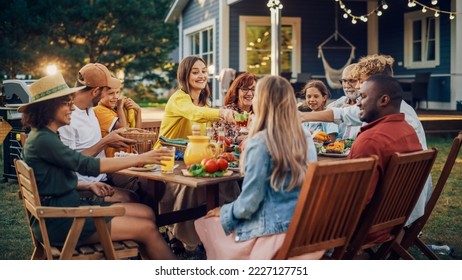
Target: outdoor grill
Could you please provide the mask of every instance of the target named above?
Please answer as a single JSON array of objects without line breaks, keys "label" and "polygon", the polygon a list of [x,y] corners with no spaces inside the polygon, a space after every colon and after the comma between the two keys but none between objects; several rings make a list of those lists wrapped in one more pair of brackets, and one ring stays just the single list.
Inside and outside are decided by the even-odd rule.
[{"label": "outdoor grill", "polygon": [[3,181],[5,181],[9,178],[17,178],[13,160],[20,158],[23,147],[21,143],[21,133],[27,132],[23,128],[21,122],[22,114],[17,111],[17,108],[22,104],[31,102],[30,101],[29,85],[35,81],[32,80],[5,80],[3,83],[4,104],[0,107],[0,116],[12,126],[12,129],[5,138],[3,142]]}]

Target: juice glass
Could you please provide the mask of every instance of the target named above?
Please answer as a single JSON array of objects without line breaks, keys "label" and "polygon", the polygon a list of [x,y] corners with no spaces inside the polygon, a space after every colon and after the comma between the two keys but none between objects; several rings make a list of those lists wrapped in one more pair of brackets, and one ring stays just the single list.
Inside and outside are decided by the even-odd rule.
[{"label": "juice glass", "polygon": [[[167,160],[162,160],[161,163],[165,165],[161,165],[161,172],[164,173],[173,173],[174,167],[175,148],[176,147],[169,146],[165,146],[161,148],[164,150],[166,150],[170,151],[170,155],[169,155]],[[167,157],[166,155],[165,157]]]}]

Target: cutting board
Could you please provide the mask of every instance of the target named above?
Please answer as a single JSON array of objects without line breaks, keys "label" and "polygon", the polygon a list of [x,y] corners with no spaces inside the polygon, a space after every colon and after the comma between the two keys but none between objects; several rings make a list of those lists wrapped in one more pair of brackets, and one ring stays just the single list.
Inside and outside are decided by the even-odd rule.
[{"label": "cutting board", "polygon": [[[182,175],[188,177],[195,177],[186,169],[182,169],[181,172],[182,170]],[[234,171],[228,170],[220,177],[225,177],[230,176],[234,173],[232,172]],[[205,176],[199,176],[202,177],[210,177],[210,174],[208,173],[206,173]]]}]

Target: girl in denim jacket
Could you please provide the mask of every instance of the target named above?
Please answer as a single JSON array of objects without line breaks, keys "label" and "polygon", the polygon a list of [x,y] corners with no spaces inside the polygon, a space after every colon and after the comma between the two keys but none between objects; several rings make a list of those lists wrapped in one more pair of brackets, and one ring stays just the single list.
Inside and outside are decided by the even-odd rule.
[{"label": "girl in denim jacket", "polygon": [[304,131],[299,121],[296,100],[292,87],[288,81],[278,76],[266,76],[257,82],[253,105],[255,117],[252,123],[244,151],[241,157],[241,171],[245,175],[241,193],[235,201],[212,210],[204,217],[195,222],[196,230],[206,250],[208,259],[271,259],[281,246],[293,213],[305,175],[307,163],[316,160],[316,151],[311,137],[308,131]]}]

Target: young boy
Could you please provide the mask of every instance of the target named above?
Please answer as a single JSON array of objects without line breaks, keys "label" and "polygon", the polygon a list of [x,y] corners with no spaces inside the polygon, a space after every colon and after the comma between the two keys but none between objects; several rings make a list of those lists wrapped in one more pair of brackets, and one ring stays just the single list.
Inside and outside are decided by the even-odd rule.
[{"label": "young boy", "polygon": [[[130,98],[120,97],[120,92],[121,88],[112,88],[108,91],[104,92],[98,104],[94,109],[94,111],[99,122],[102,135],[104,137],[110,132],[116,129],[126,127],[132,127],[141,128],[141,107]],[[115,152],[122,150],[127,151],[127,149],[117,149],[110,147],[105,148],[106,157],[113,157]],[[130,116],[132,114],[130,110],[135,114]]]}]

